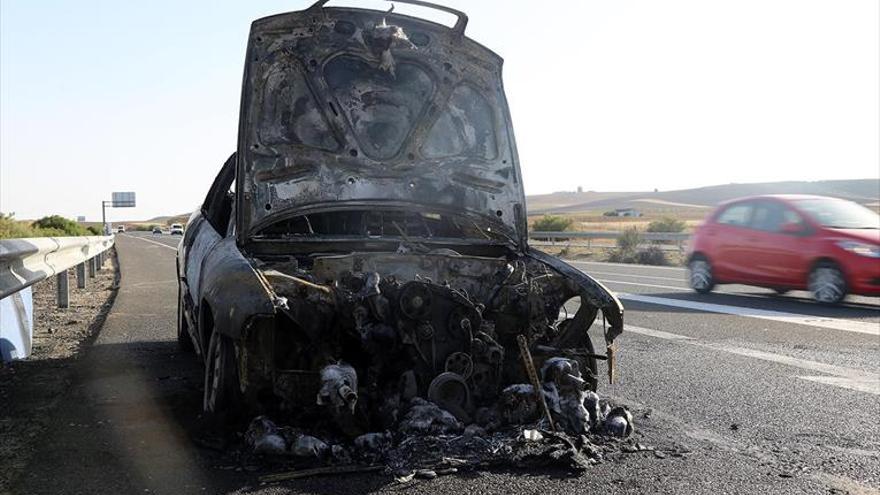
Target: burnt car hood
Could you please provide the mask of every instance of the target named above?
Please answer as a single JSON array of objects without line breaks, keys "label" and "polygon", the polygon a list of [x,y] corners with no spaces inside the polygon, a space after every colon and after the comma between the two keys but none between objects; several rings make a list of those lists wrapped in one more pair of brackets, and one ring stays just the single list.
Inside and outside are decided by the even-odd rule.
[{"label": "burnt car hood", "polygon": [[259,19],[252,24],[245,67],[238,148],[236,222],[240,243],[279,219],[334,208],[400,207],[405,209],[450,211],[480,218],[486,226],[524,244],[526,232],[525,204],[515,144],[501,76],[502,58],[463,35],[463,22],[452,28],[404,15],[352,8],[322,8],[320,3],[306,10]]}]

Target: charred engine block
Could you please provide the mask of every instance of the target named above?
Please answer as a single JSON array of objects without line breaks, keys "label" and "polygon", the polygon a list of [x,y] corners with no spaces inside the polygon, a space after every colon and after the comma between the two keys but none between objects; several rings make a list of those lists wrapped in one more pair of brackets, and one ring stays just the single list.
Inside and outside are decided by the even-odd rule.
[{"label": "charred engine block", "polygon": [[[396,257],[393,262],[336,257],[330,267],[316,264],[309,270],[289,265],[262,269],[282,304],[271,345],[273,372],[273,396],[282,399],[282,408],[318,421],[329,420],[347,435],[390,428],[397,422],[400,405],[417,397],[429,400],[455,416],[462,424],[498,422],[508,416],[502,393],[508,385],[527,382],[517,348],[516,336],[524,335],[534,350],[538,367],[551,355],[567,354],[585,377],[581,382],[585,391],[595,387],[595,363],[588,365],[593,349],[586,331],[597,309],[582,303],[586,325],[578,329],[558,317],[565,302],[579,294],[565,278],[539,265],[528,267],[524,261],[444,255],[412,255],[414,264]],[[412,266],[420,267],[426,275],[408,272]],[[247,381],[252,384],[260,382],[253,376]]]}]

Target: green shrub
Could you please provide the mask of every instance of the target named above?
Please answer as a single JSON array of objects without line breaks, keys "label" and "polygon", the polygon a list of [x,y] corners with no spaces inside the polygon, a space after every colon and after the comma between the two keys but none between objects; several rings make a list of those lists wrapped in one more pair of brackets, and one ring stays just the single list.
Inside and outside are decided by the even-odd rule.
[{"label": "green shrub", "polygon": [[679,233],[684,231],[686,227],[686,222],[670,217],[663,217],[663,218],[656,220],[650,222],[647,228],[647,232],[668,233]]},{"label": "green shrub", "polygon": [[4,214],[0,211],[0,239],[30,237],[34,237],[38,235],[30,225],[25,222],[18,221],[14,219],[14,214]]},{"label": "green shrub", "polygon": [[4,214],[0,211],[0,239],[17,238],[42,237],[81,236],[90,235],[101,235],[99,230],[94,228],[87,228],[73,221],[57,215],[48,216],[31,223],[15,220],[13,214]]},{"label": "green shrub", "polygon": [[635,252],[642,241],[642,235],[636,227],[627,227],[616,240],[617,248],[619,251],[631,253]]},{"label": "green shrub", "polygon": [[658,246],[650,246],[643,250],[640,250],[637,254],[637,264],[652,265],[664,266],[670,264],[664,252]]},{"label": "green shrub", "polygon": [[56,215],[39,218],[37,221],[33,222],[32,227],[43,232],[51,232],[43,235],[50,236],[80,236],[89,235],[89,231],[83,226],[72,220]]},{"label": "green shrub", "polygon": [[657,246],[651,245],[644,249],[639,249],[642,239],[641,234],[636,227],[631,227],[624,230],[620,237],[617,240],[617,247],[609,253],[608,261],[622,263],[628,263],[650,265],[668,265],[670,264],[664,251]]},{"label": "green shrub", "polygon": [[609,255],[609,261],[623,263],[636,263],[638,255],[638,247],[642,240],[642,236],[636,227],[627,227],[616,240],[616,247]]},{"label": "green shrub", "polygon": [[533,231],[544,232],[560,232],[565,231],[570,228],[573,222],[570,218],[550,215],[544,215],[543,217],[535,221],[532,228]]},{"label": "green shrub", "polygon": [[603,216],[608,217],[615,217],[617,216],[617,212],[613,210],[609,210],[611,211],[605,211],[603,214]]},{"label": "green shrub", "polygon": [[104,235],[99,227],[92,226],[88,226],[86,230],[88,231],[89,235],[95,236],[99,236]]}]

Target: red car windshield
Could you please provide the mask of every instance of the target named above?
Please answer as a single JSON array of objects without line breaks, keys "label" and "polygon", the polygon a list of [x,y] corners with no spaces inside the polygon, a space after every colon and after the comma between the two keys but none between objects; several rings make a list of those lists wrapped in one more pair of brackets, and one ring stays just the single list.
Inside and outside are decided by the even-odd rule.
[{"label": "red car windshield", "polygon": [[880,216],[867,208],[849,201],[834,199],[806,199],[797,201],[797,206],[817,222],[828,228],[849,229],[880,229]]}]

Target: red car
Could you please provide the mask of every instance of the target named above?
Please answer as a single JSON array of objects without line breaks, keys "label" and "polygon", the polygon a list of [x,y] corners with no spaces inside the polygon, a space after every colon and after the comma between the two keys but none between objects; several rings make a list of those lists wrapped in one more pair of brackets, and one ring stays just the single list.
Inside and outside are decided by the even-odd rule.
[{"label": "red car", "polygon": [[792,290],[809,290],[817,301],[824,303],[838,303],[848,294],[880,296],[880,216],[868,209],[853,202],[828,197],[800,195],[770,195],[733,200],[720,205],[696,231],[689,247],[688,276],[691,287],[699,293],[709,293],[716,284],[731,283],[761,286],[774,289],[780,294]]}]

